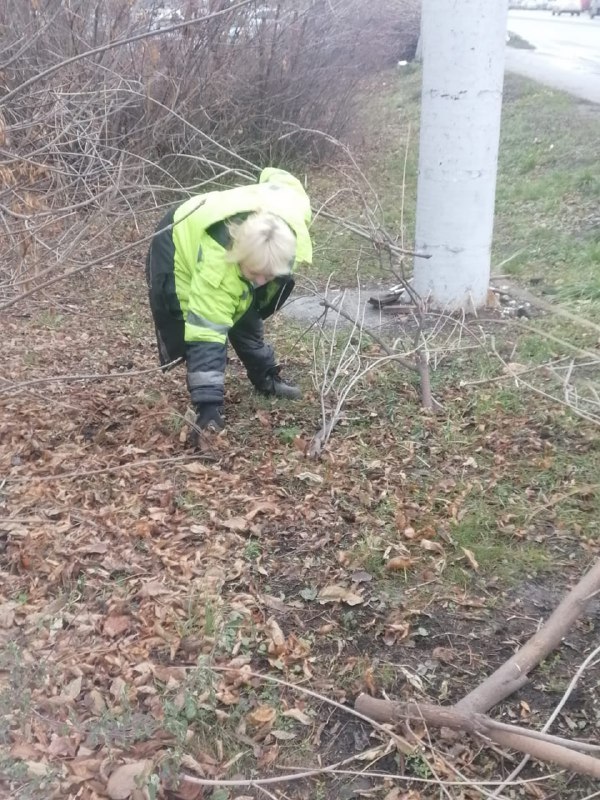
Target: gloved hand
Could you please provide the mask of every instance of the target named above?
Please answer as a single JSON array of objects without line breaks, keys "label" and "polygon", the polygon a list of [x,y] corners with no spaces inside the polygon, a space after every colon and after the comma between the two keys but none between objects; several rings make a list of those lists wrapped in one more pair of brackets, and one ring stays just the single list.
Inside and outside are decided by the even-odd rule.
[{"label": "gloved hand", "polygon": [[202,430],[207,430],[220,431],[224,429],[225,425],[225,421],[218,405],[205,404],[196,406],[197,418],[196,416],[195,425]]}]

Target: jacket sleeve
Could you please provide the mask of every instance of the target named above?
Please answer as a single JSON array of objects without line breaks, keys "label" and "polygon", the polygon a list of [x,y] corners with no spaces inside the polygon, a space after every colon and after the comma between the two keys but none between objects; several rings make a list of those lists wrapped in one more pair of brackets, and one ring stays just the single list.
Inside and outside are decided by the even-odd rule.
[{"label": "jacket sleeve", "polygon": [[228,291],[218,270],[203,269],[200,267],[194,271],[190,288],[188,311],[185,322],[185,339],[188,386],[193,404],[222,404],[224,393],[224,376],[226,364],[227,338],[239,299]]}]

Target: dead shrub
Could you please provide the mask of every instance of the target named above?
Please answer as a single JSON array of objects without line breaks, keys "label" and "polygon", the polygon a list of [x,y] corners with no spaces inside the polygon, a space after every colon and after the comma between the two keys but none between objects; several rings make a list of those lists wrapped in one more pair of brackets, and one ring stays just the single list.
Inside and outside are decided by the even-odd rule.
[{"label": "dead shrub", "polygon": [[[418,19],[417,0],[297,0],[253,1],[236,8],[230,0],[186,0],[177,12],[165,12],[159,0],[5,0],[0,4],[1,144],[0,169],[6,177],[0,190],[4,257],[0,277],[3,286],[27,279],[33,252],[43,260],[36,273],[57,264],[67,267],[80,258],[83,241],[89,255],[101,241],[103,227],[114,232],[119,214],[135,215],[177,197],[173,192],[197,191],[207,181],[230,181],[233,175],[249,177],[268,162],[291,166],[328,158],[334,139],[344,139],[351,126],[362,80],[416,47]],[[93,235],[87,229],[91,213],[101,216]],[[28,260],[23,259],[23,239],[28,242]]]}]

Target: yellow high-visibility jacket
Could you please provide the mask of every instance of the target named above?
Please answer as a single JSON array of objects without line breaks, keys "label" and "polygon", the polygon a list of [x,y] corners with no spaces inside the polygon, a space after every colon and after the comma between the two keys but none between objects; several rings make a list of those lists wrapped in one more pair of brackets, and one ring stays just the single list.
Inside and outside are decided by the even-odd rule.
[{"label": "yellow high-visibility jacket", "polygon": [[[261,174],[257,184],[208,193],[191,198],[179,206],[174,213],[172,234],[174,253],[175,288],[185,323],[185,338],[189,388],[194,403],[222,403],[228,332],[254,304],[254,291],[250,282],[244,278],[238,265],[226,261],[227,247],[214,236],[215,224],[256,211],[271,213],[282,218],[296,234],[296,255],[293,269],[301,262],[312,263],[312,246],[308,228],[311,218],[310,201],[300,181],[282,169],[266,168]],[[279,290],[278,282],[272,280],[260,294],[267,300]]]}]

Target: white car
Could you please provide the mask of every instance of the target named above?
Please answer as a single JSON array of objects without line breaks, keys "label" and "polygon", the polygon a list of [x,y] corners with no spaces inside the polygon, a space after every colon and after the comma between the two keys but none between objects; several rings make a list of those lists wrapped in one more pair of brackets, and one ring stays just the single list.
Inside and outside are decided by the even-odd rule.
[{"label": "white car", "polygon": [[551,6],[552,15],[560,16],[563,14],[569,14],[572,16],[579,16],[583,9],[584,3],[580,0],[554,0]]}]

